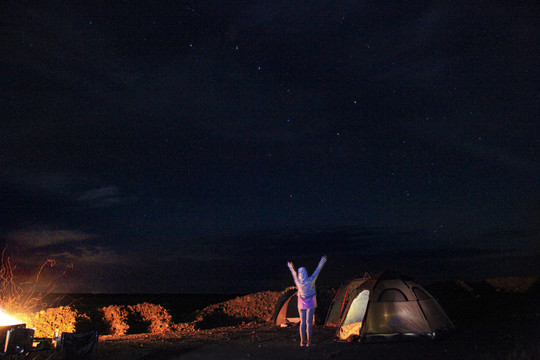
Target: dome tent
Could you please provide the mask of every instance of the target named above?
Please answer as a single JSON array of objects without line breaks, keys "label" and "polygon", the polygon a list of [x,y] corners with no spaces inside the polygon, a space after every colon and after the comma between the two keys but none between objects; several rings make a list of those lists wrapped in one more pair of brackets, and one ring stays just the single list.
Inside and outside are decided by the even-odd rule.
[{"label": "dome tent", "polygon": [[[298,304],[297,291],[296,285],[291,287],[286,288],[281,294],[276,303],[273,319],[273,323],[277,326],[282,326],[282,327],[294,325],[300,323],[300,315],[297,308]],[[323,287],[317,287],[316,291],[317,295],[317,307],[314,314],[314,324],[318,324],[323,325],[324,323],[325,315],[335,294],[330,289]]]},{"label": "dome tent", "polygon": [[336,327],[336,336],[338,340],[367,342],[419,338],[435,339],[454,329],[454,325],[431,294],[415,282],[412,278],[388,271],[384,271],[371,277],[366,276],[348,281],[340,287],[328,312],[325,327]]},{"label": "dome tent", "polygon": [[276,326],[287,326],[291,324],[295,324],[300,322],[300,316],[297,307],[297,291],[296,287],[291,287],[284,290],[281,295],[278,299],[276,303],[273,321]]}]

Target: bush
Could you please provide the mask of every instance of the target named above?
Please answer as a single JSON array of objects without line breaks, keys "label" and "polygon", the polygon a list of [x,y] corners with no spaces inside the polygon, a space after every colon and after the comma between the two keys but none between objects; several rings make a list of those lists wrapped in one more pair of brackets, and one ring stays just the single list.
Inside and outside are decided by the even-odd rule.
[{"label": "bush", "polygon": [[107,307],[101,308],[103,312],[103,319],[108,326],[108,332],[112,335],[123,335],[131,333],[163,333],[168,331],[173,327],[172,317],[169,313],[163,306],[149,303],[143,303],[135,305],[125,306],[112,305]]},{"label": "bush", "polygon": [[139,315],[141,320],[146,324],[147,324],[146,329],[151,333],[163,333],[169,331],[172,325],[172,317],[169,313],[163,306],[149,303],[136,304],[138,305],[129,306],[130,310],[134,313]]},{"label": "bush", "polygon": [[109,330],[111,335],[125,335],[130,327],[127,323],[127,321],[129,314],[125,306],[110,305],[110,306],[102,308],[101,309],[103,312],[103,318],[109,326]]},{"label": "bush", "polygon": [[80,314],[75,310],[70,307],[59,307],[55,308],[51,308],[27,315],[25,314],[17,314],[17,318],[25,323],[28,328],[35,328],[35,337],[52,337],[55,331],[64,332],[74,332],[77,321],[85,319],[87,315]]}]

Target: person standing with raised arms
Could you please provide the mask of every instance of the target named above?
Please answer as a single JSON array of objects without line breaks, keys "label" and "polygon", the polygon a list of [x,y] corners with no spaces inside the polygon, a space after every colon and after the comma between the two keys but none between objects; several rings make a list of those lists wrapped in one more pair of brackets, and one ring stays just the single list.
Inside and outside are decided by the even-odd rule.
[{"label": "person standing with raised arms", "polygon": [[297,274],[291,261],[287,263],[292,275],[298,291],[298,309],[301,321],[300,324],[300,346],[310,346],[314,344],[311,342],[312,336],[312,330],[314,311],[317,306],[315,282],[327,259],[326,255],[323,255],[317,267],[310,277],[305,267],[300,267]]}]

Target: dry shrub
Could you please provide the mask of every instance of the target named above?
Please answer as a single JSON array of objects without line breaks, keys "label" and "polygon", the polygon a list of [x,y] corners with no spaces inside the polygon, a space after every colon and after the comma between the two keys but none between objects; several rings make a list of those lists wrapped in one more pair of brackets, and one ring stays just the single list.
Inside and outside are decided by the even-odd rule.
[{"label": "dry shrub", "polygon": [[254,322],[261,323],[271,321],[275,310],[275,305],[281,293],[273,291],[264,291],[239,297],[220,303],[212,305],[198,312],[197,317],[197,327],[203,328],[207,328],[236,325],[246,322]]},{"label": "dry shrub", "polygon": [[110,332],[110,327],[109,323],[106,323],[104,319],[103,312],[101,309],[94,308],[90,309],[87,309],[85,313],[78,316],[75,326],[77,332],[97,331],[101,334],[106,334]]},{"label": "dry shrub", "polygon": [[172,325],[172,317],[169,313],[163,306],[149,303],[136,304],[138,305],[129,306],[129,308],[133,313],[138,314],[143,322],[148,324],[148,331],[153,334],[166,332],[170,330]]},{"label": "dry shrub", "polygon": [[172,317],[163,306],[149,303],[142,303],[142,304],[123,306],[113,305],[102,308],[104,321],[107,323],[111,335],[124,335],[130,333],[151,333],[155,334],[167,332],[173,327]]},{"label": "dry shrub", "polygon": [[184,322],[182,323],[174,324],[172,325],[172,329],[173,331],[182,332],[192,332],[197,330],[195,329],[199,327],[193,322],[189,323]]},{"label": "dry shrub", "polygon": [[52,337],[57,328],[60,333],[65,332],[75,332],[75,325],[78,320],[85,318],[85,314],[80,314],[75,310],[70,307],[63,307],[51,308],[27,315],[25,314],[17,314],[17,318],[24,322],[30,328],[35,328],[35,337]]},{"label": "dry shrub", "polygon": [[105,321],[109,326],[110,334],[115,335],[124,335],[128,332],[129,328],[127,321],[129,314],[127,308],[124,306],[110,305],[110,306],[102,308],[103,313],[103,317]]},{"label": "dry shrub", "polygon": [[540,280],[540,275],[528,277],[506,277],[492,278],[485,281],[499,291],[507,292],[512,293],[524,293],[528,291],[532,286]]}]

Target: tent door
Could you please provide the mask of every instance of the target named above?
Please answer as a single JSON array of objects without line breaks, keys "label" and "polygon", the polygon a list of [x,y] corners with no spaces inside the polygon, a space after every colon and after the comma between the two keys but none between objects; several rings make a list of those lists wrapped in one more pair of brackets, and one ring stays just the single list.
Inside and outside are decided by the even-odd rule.
[{"label": "tent door", "polygon": [[369,300],[370,290],[362,290],[355,298],[351,304],[345,318],[340,327],[339,336],[342,339],[346,339],[350,337],[350,336],[359,335],[361,330],[367,307]]}]

